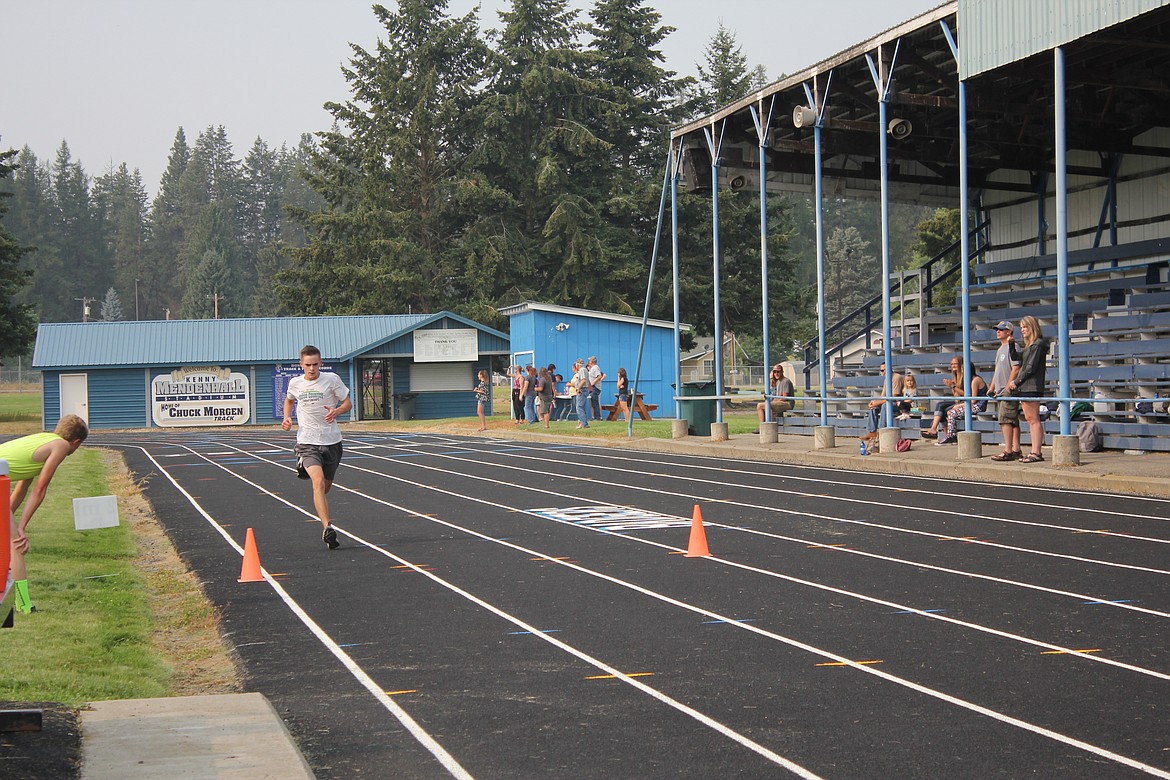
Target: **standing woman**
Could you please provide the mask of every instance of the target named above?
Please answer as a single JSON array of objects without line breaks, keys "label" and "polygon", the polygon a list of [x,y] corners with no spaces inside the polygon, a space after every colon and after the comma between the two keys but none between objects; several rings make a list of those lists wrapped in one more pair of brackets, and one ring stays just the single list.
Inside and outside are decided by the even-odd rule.
[{"label": "standing woman", "polygon": [[518,424],[522,423],[524,410],[521,392],[523,386],[524,376],[522,368],[518,365],[513,365],[511,371],[512,382],[511,397],[514,424]]},{"label": "standing woman", "polygon": [[1021,463],[1034,463],[1043,461],[1042,452],[1044,437],[1043,425],[1040,416],[1040,399],[1044,394],[1046,382],[1046,362],[1049,346],[1048,340],[1043,337],[1039,322],[1031,315],[1021,318],[1020,328],[1025,344],[1020,354],[1019,370],[1016,378],[1007,384],[1009,395],[1021,398],[1021,406],[1030,431],[1030,453],[1018,461]]},{"label": "standing woman", "polygon": [[630,397],[627,370],[623,367],[619,367],[618,371],[616,387],[618,404],[623,420],[628,421],[631,414]]},{"label": "standing woman", "polygon": [[478,372],[478,383],[474,390],[477,403],[477,413],[479,417],[480,423],[479,431],[486,431],[486,407],[488,403],[490,395],[490,387],[488,383],[488,373],[485,369]]},{"label": "standing woman", "polygon": [[523,382],[521,394],[523,399],[524,418],[526,423],[534,425],[537,421],[536,403],[535,401],[537,393],[537,375],[534,367],[530,364],[525,367],[526,375]]}]

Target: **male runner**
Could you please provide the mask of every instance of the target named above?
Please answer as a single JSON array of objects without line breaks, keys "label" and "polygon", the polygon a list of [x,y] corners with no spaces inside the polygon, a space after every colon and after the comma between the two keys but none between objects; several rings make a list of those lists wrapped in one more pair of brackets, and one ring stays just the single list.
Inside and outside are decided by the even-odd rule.
[{"label": "male runner", "polygon": [[314,505],[323,527],[322,539],[329,549],[336,549],[339,545],[335,531],[331,526],[327,497],[342,456],[342,434],[336,421],[337,417],[350,411],[352,406],[348,388],[336,374],[321,372],[322,361],[320,351],[316,346],[306,345],[300,352],[300,365],[304,374],[290,380],[284,405],[282,429],[288,431],[293,426],[291,417],[295,403],[298,423],[297,440],[294,451],[297,457],[298,478],[311,480]]}]

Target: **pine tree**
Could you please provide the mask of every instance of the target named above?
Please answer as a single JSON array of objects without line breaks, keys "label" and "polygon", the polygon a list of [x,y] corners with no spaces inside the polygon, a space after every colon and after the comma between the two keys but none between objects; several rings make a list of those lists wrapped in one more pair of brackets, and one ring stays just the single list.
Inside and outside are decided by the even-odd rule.
[{"label": "pine tree", "polygon": [[691,106],[696,114],[706,114],[748,95],[754,90],[764,86],[767,81],[766,71],[761,64],[750,69],[734,34],[720,23],[716,33],[712,36],[704,53],[705,66],[697,63],[698,85]]},{"label": "pine tree", "polygon": [[[39,314],[62,273],[62,263],[57,248],[57,231],[56,210],[53,202],[52,179],[48,165],[39,161],[29,147],[25,146],[17,156],[12,177],[12,197],[9,202],[11,209],[5,220],[13,238],[28,249],[21,259],[21,271],[29,277],[26,284],[18,285],[15,302],[28,305]],[[56,319],[65,319],[63,311]]]},{"label": "pine tree", "polygon": [[[94,297],[95,291],[107,288],[112,280],[111,266],[91,198],[90,181],[80,162],[73,162],[67,143],[63,140],[51,170],[53,206],[55,221],[55,247],[61,259],[60,273],[47,285],[39,285],[46,295],[42,303],[42,318],[49,320],[77,320],[74,298]],[[42,276],[45,271],[38,265],[34,273]]]},{"label": "pine tree", "polygon": [[825,241],[826,284],[825,289],[825,311],[827,323],[835,323],[880,292],[880,267],[877,259],[870,251],[870,244],[862,238],[856,227],[834,227]]},{"label": "pine tree", "polygon": [[6,229],[3,219],[7,211],[11,192],[7,191],[7,179],[14,169],[14,165],[10,162],[17,154],[15,150],[0,152],[0,184],[6,188],[0,191],[0,356],[23,355],[30,353],[34,341],[37,324],[35,313],[31,306],[16,300],[17,294],[27,282],[31,274],[21,267],[21,257],[30,251],[29,247],[21,246]]},{"label": "pine tree", "polygon": [[634,303],[639,313],[644,302],[649,257],[652,249],[670,128],[685,119],[682,100],[693,79],[680,77],[660,66],[664,56],[658,48],[674,28],[661,25],[661,15],[642,0],[601,0],[590,13],[592,76],[601,86],[604,99],[599,102],[598,135],[609,144],[600,175],[607,188],[600,207],[604,221],[602,239],[610,268],[608,272],[609,284],[625,304]]},{"label": "pine tree", "polygon": [[147,275],[146,244],[146,210],[147,196],[138,169],[131,172],[123,162],[117,169],[98,178],[95,182],[93,199],[108,256],[113,265],[114,285],[125,296],[135,295],[136,317],[138,308],[138,290],[140,279]]},{"label": "pine tree", "polygon": [[609,264],[601,234],[604,221],[597,205],[605,201],[608,184],[600,173],[610,145],[597,135],[603,86],[589,76],[590,58],[576,41],[578,26],[565,0],[515,0],[509,11],[500,13],[504,22],[482,115],[482,143],[475,158],[483,177],[476,185],[474,208],[480,216],[468,236],[468,279],[471,291],[485,290],[485,308],[530,298],[601,309],[622,308],[622,301],[609,286]]},{"label": "pine tree", "polygon": [[373,9],[387,36],[371,53],[356,46],[349,66],[343,69],[353,94],[349,102],[326,104],[335,118],[335,128],[320,135],[322,148],[313,154],[307,181],[328,203],[324,211],[293,210],[309,231],[309,245],[289,250],[293,266],[279,275],[277,290],[283,304],[297,313],[364,313],[411,310],[426,311],[463,306],[470,295],[462,271],[461,235],[468,220],[467,192],[477,186],[468,174],[467,159],[472,149],[483,141],[483,129],[475,124],[474,115],[486,54],[473,14],[454,19],[446,15],[447,0],[403,0],[395,13],[377,4]]},{"label": "pine tree", "polygon": [[101,320],[107,322],[122,321],[124,317],[119,295],[114,287],[107,288],[107,290],[102,302],[101,311]]},{"label": "pine tree", "polygon": [[188,228],[180,203],[180,186],[183,175],[190,163],[191,151],[187,143],[184,130],[180,127],[177,131],[172,145],[166,169],[162,177],[147,220],[148,239],[146,268],[140,276],[141,313],[144,319],[163,319],[170,313],[178,314],[182,294],[178,258]]}]

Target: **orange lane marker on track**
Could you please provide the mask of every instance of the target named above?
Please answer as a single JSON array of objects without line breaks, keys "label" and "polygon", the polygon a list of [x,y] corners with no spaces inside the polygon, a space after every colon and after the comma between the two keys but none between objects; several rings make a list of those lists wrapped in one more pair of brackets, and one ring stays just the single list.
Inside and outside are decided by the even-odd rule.
[{"label": "orange lane marker on track", "polygon": [[1043,651],[1039,654],[1049,655],[1066,654],[1079,654],[1098,653],[1102,651],[1101,649],[1098,648],[1094,649],[1057,650]]},{"label": "orange lane marker on track", "polygon": [[[824,662],[816,664],[817,667],[844,667],[852,665],[844,662]],[[862,660],[853,662],[853,664],[863,665],[873,665],[882,663],[882,660]]]},{"label": "orange lane marker on track", "polygon": [[[594,676],[588,676],[583,679],[590,680],[617,679],[617,675],[598,675]],[[638,673],[630,673],[623,675],[626,677],[638,677],[651,676],[655,673],[647,672],[642,672]]]}]

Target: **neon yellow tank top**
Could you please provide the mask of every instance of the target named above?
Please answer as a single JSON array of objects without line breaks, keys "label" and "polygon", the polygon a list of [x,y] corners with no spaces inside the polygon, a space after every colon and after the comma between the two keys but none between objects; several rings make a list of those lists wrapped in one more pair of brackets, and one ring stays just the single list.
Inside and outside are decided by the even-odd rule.
[{"label": "neon yellow tank top", "polygon": [[55,433],[45,432],[26,436],[0,444],[0,460],[8,461],[9,477],[12,482],[34,478],[40,474],[44,466],[44,462],[35,462],[32,458],[35,451],[44,444],[59,438]]}]

